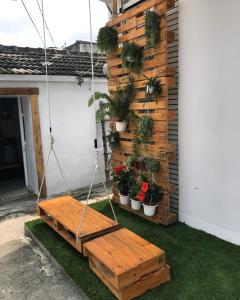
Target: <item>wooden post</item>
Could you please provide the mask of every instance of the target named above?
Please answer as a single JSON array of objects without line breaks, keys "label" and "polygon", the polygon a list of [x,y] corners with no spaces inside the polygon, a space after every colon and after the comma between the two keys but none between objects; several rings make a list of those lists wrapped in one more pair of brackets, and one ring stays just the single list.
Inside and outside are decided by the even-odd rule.
[{"label": "wooden post", "polygon": [[[35,153],[36,165],[37,171],[38,181],[39,189],[41,184],[41,183],[44,172],[44,163],[43,158],[42,147],[41,132],[39,115],[38,100],[38,96],[36,95],[31,95],[30,98],[31,108],[32,114],[33,134]],[[46,197],[47,193],[46,192],[46,184],[44,180],[43,189],[42,187],[41,197]]]}]

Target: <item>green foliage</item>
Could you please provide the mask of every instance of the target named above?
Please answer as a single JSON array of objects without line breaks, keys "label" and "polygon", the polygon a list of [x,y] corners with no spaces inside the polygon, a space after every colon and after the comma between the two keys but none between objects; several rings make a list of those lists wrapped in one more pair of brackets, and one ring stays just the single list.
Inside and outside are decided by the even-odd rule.
[{"label": "green foliage", "polygon": [[162,188],[154,183],[155,182],[151,181],[149,183],[149,188],[147,192],[145,193],[145,197],[144,202],[145,204],[154,205],[158,203],[162,200],[163,192]]},{"label": "green foliage", "polygon": [[150,101],[155,98],[156,100],[157,98],[157,97],[161,95],[162,91],[161,84],[160,86],[160,81],[155,77],[148,78],[148,77],[144,75],[148,80],[148,81],[145,88],[145,93],[147,101],[147,102]]},{"label": "green foliage", "polygon": [[153,173],[158,172],[160,168],[160,164],[159,161],[153,158],[144,158],[143,163],[144,161],[144,165],[147,171],[151,173]]},{"label": "green foliage", "polygon": [[120,143],[120,138],[119,133],[114,131],[110,131],[109,135],[107,135],[107,138],[109,145],[112,149],[115,148],[119,147]]},{"label": "green foliage", "polygon": [[133,118],[133,114],[129,111],[129,108],[131,100],[135,93],[135,87],[134,83],[132,79],[130,79],[130,83],[127,85],[125,89],[119,89],[115,92],[114,92],[112,97],[105,93],[97,92],[89,98],[88,102],[88,106],[91,106],[96,100],[100,100],[102,99],[108,101],[106,102],[102,102],[96,114],[97,118],[97,120],[103,120],[106,116],[115,117],[120,121],[123,121],[129,118]]},{"label": "green foliage", "polygon": [[136,73],[139,73],[141,68],[142,62],[141,63],[142,53],[142,49],[135,43],[130,43],[126,42],[128,43],[124,43],[121,55],[122,66]]},{"label": "green foliage", "polygon": [[140,186],[138,182],[136,180],[132,180],[130,187],[129,194],[130,194],[130,198],[134,200],[136,200],[137,194],[138,194],[140,190]]},{"label": "green foliage", "polygon": [[106,52],[104,53],[110,54],[115,50],[117,45],[118,35],[116,29],[106,26],[101,28],[100,29],[97,38],[97,46],[101,52]]},{"label": "green foliage", "polygon": [[124,169],[116,175],[117,174],[114,174],[113,179],[116,184],[117,187],[119,191],[122,195],[128,195],[130,188],[132,180],[133,175],[132,171],[126,168],[127,169]]},{"label": "green foliage", "polygon": [[160,16],[154,11],[152,11],[148,10],[145,15],[145,27],[146,43],[147,47],[152,48],[157,46],[157,45],[160,41]]},{"label": "green foliage", "polygon": [[[240,291],[240,247],[208,234],[200,230],[194,229],[184,224],[179,222],[170,226],[162,226],[155,224],[124,210],[117,205],[113,203],[114,208],[120,224],[145,239],[166,251],[168,263],[172,266],[174,275],[169,283],[162,285],[149,291],[140,297],[141,300],[155,300],[159,299],[161,294],[161,300],[198,300],[202,299],[221,300],[225,299],[230,300],[235,300],[239,299]],[[27,223],[25,225],[58,263],[88,297],[90,300],[114,300],[115,298],[107,288],[95,274],[89,270],[88,259],[81,254],[58,234],[45,223],[40,218]],[[90,206],[108,217],[112,218],[112,212],[108,201],[101,201]]]},{"label": "green foliage", "polygon": [[130,168],[134,167],[134,165],[138,160],[138,156],[134,154],[130,155],[129,155],[126,161],[126,165]]},{"label": "green foliage", "polygon": [[153,122],[152,118],[146,115],[144,115],[140,118],[139,122],[138,131],[137,129],[137,134],[139,138],[142,143],[146,143],[149,139],[151,137],[154,123]]}]

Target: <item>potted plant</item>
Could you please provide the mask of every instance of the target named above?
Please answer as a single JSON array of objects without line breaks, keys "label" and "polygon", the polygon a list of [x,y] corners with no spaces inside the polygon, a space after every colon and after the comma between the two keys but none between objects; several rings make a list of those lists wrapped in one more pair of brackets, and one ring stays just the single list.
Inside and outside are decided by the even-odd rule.
[{"label": "potted plant", "polygon": [[120,204],[124,205],[128,205],[129,201],[129,195],[130,185],[132,178],[132,174],[131,170],[128,170],[126,166],[122,165],[118,165],[120,166],[115,166],[113,169],[113,180],[116,184],[117,187],[119,191],[120,200]]},{"label": "potted plant", "polygon": [[139,121],[138,131],[137,129],[137,135],[139,139],[142,143],[146,143],[149,139],[151,137],[154,123],[153,122],[152,118],[146,115],[142,115]]},{"label": "potted plant", "polygon": [[145,28],[146,44],[148,48],[156,47],[157,45],[160,41],[160,16],[154,11],[152,11],[148,10],[145,15]]},{"label": "potted plant", "polygon": [[119,89],[113,93],[112,97],[105,93],[97,92],[93,95],[92,95],[88,101],[88,106],[90,106],[97,100],[104,99],[107,101],[102,103],[96,113],[97,120],[102,121],[107,115],[115,119],[116,127],[116,132],[126,131],[127,121],[134,117],[132,112],[129,109],[130,104],[131,100],[135,93],[135,86],[133,80],[131,79],[129,84],[123,89]]},{"label": "potted plant", "polygon": [[101,28],[100,27],[97,38],[97,46],[101,52],[108,54],[109,54],[113,53],[117,46],[118,36],[116,29],[112,27],[106,26]]},{"label": "potted plant", "polygon": [[143,158],[142,157],[135,154],[130,154],[132,155],[129,155],[126,161],[126,165],[130,168],[135,168],[139,170],[145,169],[144,168]]},{"label": "potted plant", "polygon": [[137,198],[143,205],[144,213],[145,215],[150,217],[154,216],[155,212],[159,202],[162,200],[163,192],[161,187],[156,185],[153,181],[148,182],[146,181],[142,181],[141,185],[141,189],[137,196]]},{"label": "potted plant", "polygon": [[152,100],[153,98],[157,99],[157,97],[161,95],[162,89],[159,80],[155,77],[148,78],[148,77],[144,75],[145,78],[148,79],[145,89],[145,94],[147,101],[148,102]]},{"label": "potted plant", "polygon": [[124,43],[121,55],[122,66],[134,72],[139,73],[141,68],[142,62],[141,63],[142,55],[142,50],[136,43],[132,43],[126,42],[128,43]]},{"label": "potted plant", "polygon": [[137,196],[140,190],[139,180],[135,181],[136,180],[132,180],[130,188],[130,192],[131,208],[134,210],[140,210],[141,208],[141,203],[137,198]]}]

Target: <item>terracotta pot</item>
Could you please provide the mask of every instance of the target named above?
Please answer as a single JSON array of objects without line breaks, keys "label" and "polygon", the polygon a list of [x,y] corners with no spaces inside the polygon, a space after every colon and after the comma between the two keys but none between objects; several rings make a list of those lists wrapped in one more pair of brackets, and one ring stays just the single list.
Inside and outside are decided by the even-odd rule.
[{"label": "terracotta pot", "polygon": [[116,122],[116,131],[118,132],[122,132],[126,130],[127,123],[124,121],[122,122]]},{"label": "terracotta pot", "polygon": [[141,202],[137,200],[131,199],[131,208],[134,210],[140,210],[141,208]]},{"label": "terracotta pot", "polygon": [[119,194],[120,198],[120,204],[124,205],[128,205],[129,203],[129,195],[125,196],[127,195],[123,195]]},{"label": "terracotta pot", "polygon": [[154,215],[156,211],[156,209],[158,205],[153,205],[155,206],[148,205],[143,203],[144,214],[147,216],[151,217],[154,216]]}]

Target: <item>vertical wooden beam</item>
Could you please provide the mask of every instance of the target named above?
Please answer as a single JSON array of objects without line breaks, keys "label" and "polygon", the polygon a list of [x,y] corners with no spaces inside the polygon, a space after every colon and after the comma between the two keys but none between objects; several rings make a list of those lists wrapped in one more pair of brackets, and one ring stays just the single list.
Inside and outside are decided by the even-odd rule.
[{"label": "vertical wooden beam", "polygon": [[112,11],[113,17],[117,15],[117,0],[113,0],[112,3]]},{"label": "vertical wooden beam", "polygon": [[[44,172],[44,166],[43,155],[42,146],[41,133],[40,122],[39,113],[38,100],[38,96],[36,95],[31,95],[30,98],[31,108],[32,114],[33,134],[34,143],[35,151],[36,166],[37,170],[38,181],[39,189],[41,184],[41,183]],[[43,189],[42,187],[41,197],[46,197],[47,193],[46,192],[46,183],[44,180]]]}]

